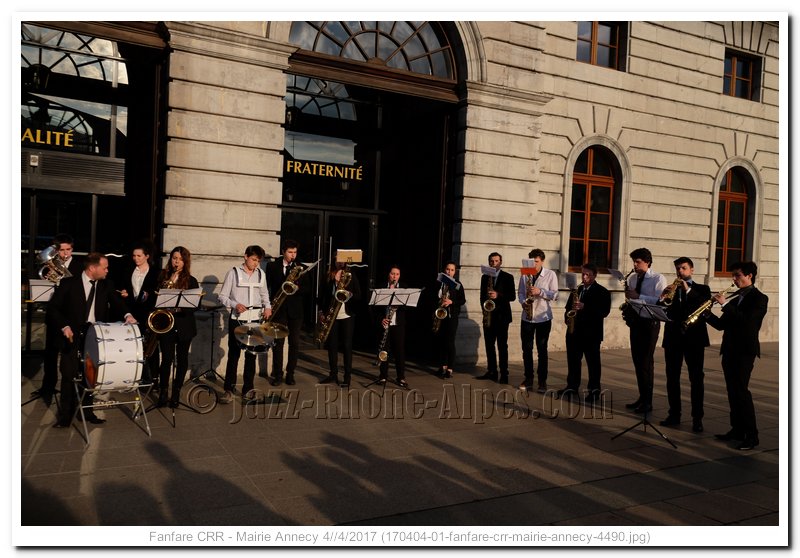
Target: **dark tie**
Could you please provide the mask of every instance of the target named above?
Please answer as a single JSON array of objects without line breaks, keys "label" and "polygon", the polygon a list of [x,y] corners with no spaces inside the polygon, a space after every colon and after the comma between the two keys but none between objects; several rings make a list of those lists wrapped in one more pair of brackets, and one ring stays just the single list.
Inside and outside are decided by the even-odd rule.
[{"label": "dark tie", "polygon": [[284,266],[284,277],[287,277],[289,273],[290,266],[289,265],[285,265],[287,266]]},{"label": "dark tie", "polygon": [[94,300],[95,296],[95,288],[96,280],[90,280],[91,287],[89,293],[86,303],[85,320],[88,320]]},{"label": "dark tie", "polygon": [[641,294],[642,286],[644,278],[644,274],[637,276],[637,283],[635,289],[635,290],[637,294]]}]

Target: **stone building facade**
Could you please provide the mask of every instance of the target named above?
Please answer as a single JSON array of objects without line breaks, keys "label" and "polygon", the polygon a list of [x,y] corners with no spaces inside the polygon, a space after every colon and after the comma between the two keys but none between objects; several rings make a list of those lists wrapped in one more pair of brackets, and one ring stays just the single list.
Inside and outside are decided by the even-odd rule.
[{"label": "stone building facade", "polygon": [[[444,114],[446,145],[430,155],[443,160],[441,197],[410,182],[409,190],[434,216],[441,205],[439,254],[426,253],[425,230],[412,239],[423,253],[424,270],[409,278],[435,277],[438,261],[451,258],[458,262],[469,304],[462,317],[458,351],[465,364],[484,362],[479,298],[480,266],[495,249],[503,255],[505,267],[518,279],[520,262],[534,246],[545,250],[547,267],[560,272],[561,299],[556,305],[551,350],[564,349],[562,314],[571,273],[582,257],[574,254],[575,185],[584,179],[583,156],[593,148],[609,164],[610,197],[604,242],[607,268],[629,270],[628,252],[643,245],[654,253],[653,269],[673,278],[672,260],[683,255],[694,259],[696,276],[719,291],[731,282],[719,265],[722,238],[729,216],[720,214],[720,192],[734,168],[743,182],[746,217],[740,231],[743,257],[759,264],[758,287],[770,296],[770,309],[762,330],[762,340],[778,340],[779,164],[779,24],[775,22],[611,22],[618,35],[616,68],[576,59],[581,47],[582,21],[506,22],[442,22],[443,34],[454,60],[450,78],[431,84],[411,80],[397,89],[389,72],[373,73],[358,86],[433,99],[432,113]],[[211,293],[248,244],[260,244],[271,254],[278,254],[286,226],[287,73],[309,76],[318,70],[320,80],[340,75],[346,84],[359,68],[357,62],[345,67],[328,54],[300,57],[291,21],[157,22],[151,32],[164,40],[163,120],[158,126],[164,140],[155,165],[155,233],[164,252],[179,244],[192,248],[194,273]],[[598,279],[613,291],[612,312],[606,323],[605,348],[627,347],[627,330],[616,309],[623,300],[621,284],[605,272]],[[376,204],[370,223],[382,240],[404,231],[387,225],[393,218],[414,226],[415,205]],[[750,99],[724,93],[726,59],[740,54],[754,69]],[[371,254],[370,281],[380,282],[386,260]],[[518,313],[510,331],[511,359],[519,362]],[[205,349],[191,355],[197,368],[207,364]],[[196,347],[206,347],[207,329],[202,326]],[[223,349],[226,338],[214,340]],[[91,29],[102,34],[102,23]]]}]

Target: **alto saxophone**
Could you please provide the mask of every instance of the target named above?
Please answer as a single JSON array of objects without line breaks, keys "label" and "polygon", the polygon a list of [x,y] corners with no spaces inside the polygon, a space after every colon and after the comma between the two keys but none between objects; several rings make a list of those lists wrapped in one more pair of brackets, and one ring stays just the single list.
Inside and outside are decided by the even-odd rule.
[{"label": "alto saxophone", "polygon": [[[530,296],[526,296],[526,298],[523,303],[523,307],[525,314],[525,318],[530,321],[533,317],[533,306],[534,298]],[[525,275],[526,291],[534,286],[533,275]]]},{"label": "alto saxophone", "polygon": [[435,309],[432,329],[433,333],[437,333],[439,330],[441,325],[441,321],[448,317],[448,312],[447,307],[442,303],[446,300],[449,300],[449,288],[446,284],[443,287],[443,294],[440,301],[440,305]]},{"label": "alto saxophone", "polygon": [[[567,333],[571,335],[574,333],[575,325],[575,319],[578,311],[574,309],[570,309],[566,314],[567,329]],[[571,297],[573,301],[573,307],[579,296],[577,288],[571,290]]]},{"label": "alto saxophone", "polygon": [[675,294],[677,293],[677,289],[681,287],[683,279],[679,277],[673,281],[673,283],[666,288],[661,301],[662,305],[667,306],[671,306],[674,300]]}]

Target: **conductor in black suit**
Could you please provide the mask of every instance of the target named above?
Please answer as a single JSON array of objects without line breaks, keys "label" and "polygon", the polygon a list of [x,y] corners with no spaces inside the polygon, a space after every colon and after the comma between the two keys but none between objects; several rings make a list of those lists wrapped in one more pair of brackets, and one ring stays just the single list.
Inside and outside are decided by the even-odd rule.
[{"label": "conductor in black suit", "polygon": [[[294,373],[298,360],[300,334],[303,322],[303,296],[307,289],[305,277],[296,282],[298,289],[294,294],[286,296],[277,312],[272,318],[272,322],[284,324],[288,330],[288,351],[285,376],[285,384],[290,385],[295,385]],[[282,247],[283,257],[279,260],[268,263],[266,273],[270,300],[275,301],[290,273],[297,265],[296,261],[299,245],[296,241],[286,239]],[[273,350],[272,376],[269,382],[274,386],[280,385],[284,377],[283,368],[283,352],[286,338],[276,338]]]},{"label": "conductor in black suit", "polygon": [[[558,396],[577,394],[580,387],[582,358],[586,359],[588,374],[588,392],[585,399],[587,403],[592,403],[601,397],[601,361],[600,346],[604,336],[604,320],[610,312],[611,298],[609,291],[603,286],[596,282],[597,266],[592,263],[585,263],[581,269],[582,284],[570,294],[565,307],[565,321],[568,325],[571,318],[574,324],[571,333],[568,326],[565,339],[566,343],[568,370],[566,387],[558,391]],[[570,318],[569,313],[575,314]]]},{"label": "conductor in black suit", "polygon": [[488,371],[477,379],[486,379],[497,381],[499,372],[499,383],[508,385],[508,332],[509,326],[512,321],[511,302],[518,298],[513,275],[501,270],[502,262],[502,256],[496,252],[492,252],[488,258],[488,265],[498,270],[498,276],[492,279],[492,284],[490,289],[490,277],[484,274],[481,279],[480,294],[480,301],[482,305],[488,300],[494,301],[496,307],[491,313],[490,323],[487,328],[485,318],[483,329]]},{"label": "conductor in black suit", "polygon": [[[673,261],[677,277],[681,281],[670,295],[672,301],[668,306],[666,312],[671,321],[666,322],[662,344],[664,349],[666,372],[666,384],[669,407],[668,416],[659,423],[663,426],[675,426],[681,423],[681,399],[680,378],[683,362],[685,359],[690,383],[691,413],[694,432],[703,432],[702,419],[704,415],[703,405],[704,395],[704,355],[705,347],[709,346],[709,338],[705,321],[700,319],[685,329],[682,324],[696,309],[711,298],[711,292],[708,286],[693,281],[693,261],[687,257],[681,257]],[[662,304],[667,294],[673,290],[673,286],[669,286],[662,297]]]},{"label": "conductor in black suit", "polygon": [[[125,306],[110,280],[105,279],[108,273],[108,259],[100,253],[92,252],[87,255],[84,262],[84,270],[79,274],[62,280],[49,303],[47,313],[47,323],[60,331],[64,341],[61,357],[61,405],[60,414],[54,427],[61,428],[69,426],[76,409],[77,402],[73,382],[79,370],[78,350],[81,341],[80,333],[85,323],[100,322],[110,322],[124,317],[126,323],[136,323],[135,317],[126,312]],[[96,424],[105,423],[89,408],[85,414],[87,421]]]},{"label": "conductor in black suit", "polygon": [[757,274],[757,266],[752,261],[734,263],[729,267],[734,284],[738,287],[737,296],[726,302],[723,294],[719,293],[714,296],[715,300],[722,305],[722,316],[717,316],[709,312],[706,318],[709,325],[724,332],[720,351],[730,410],[730,418],[731,430],[725,434],[715,435],[718,439],[740,441],[736,447],[740,450],[751,450],[759,444],[758,433],[752,396],[749,390],[749,382],[756,357],[760,357],[759,331],[768,306],[768,297],[756,288],[754,284]]},{"label": "conductor in black suit", "polygon": [[[58,377],[58,357],[63,341],[63,336],[59,330],[48,326],[46,331],[42,386],[34,395],[39,394],[45,403],[49,406],[55,393]],[[73,255],[74,241],[70,235],[60,233],[55,235],[51,244],[57,248],[58,255],[72,276],[78,276],[83,270],[83,259]]]}]

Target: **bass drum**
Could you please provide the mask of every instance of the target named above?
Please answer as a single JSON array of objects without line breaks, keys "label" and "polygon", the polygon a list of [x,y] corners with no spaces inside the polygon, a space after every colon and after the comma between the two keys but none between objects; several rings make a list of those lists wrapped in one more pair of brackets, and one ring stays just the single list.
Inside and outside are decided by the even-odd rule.
[{"label": "bass drum", "polygon": [[140,384],[144,363],[142,336],[137,324],[95,322],[89,325],[84,336],[83,351],[84,377],[88,388],[100,391],[119,391],[134,388]]}]

